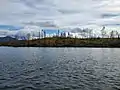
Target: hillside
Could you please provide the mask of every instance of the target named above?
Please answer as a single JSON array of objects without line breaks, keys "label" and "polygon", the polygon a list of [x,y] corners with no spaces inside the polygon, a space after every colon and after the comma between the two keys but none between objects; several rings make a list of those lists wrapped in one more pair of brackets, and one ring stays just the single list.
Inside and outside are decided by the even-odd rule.
[{"label": "hillside", "polygon": [[0,37],[0,43],[3,42],[7,42],[14,41],[18,40],[16,38],[12,38],[12,37],[7,36],[5,37]]}]

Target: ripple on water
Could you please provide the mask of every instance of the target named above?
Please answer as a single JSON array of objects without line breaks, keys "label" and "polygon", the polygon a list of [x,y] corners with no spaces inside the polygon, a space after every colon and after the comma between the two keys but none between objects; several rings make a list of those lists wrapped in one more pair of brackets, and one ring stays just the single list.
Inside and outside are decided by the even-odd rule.
[{"label": "ripple on water", "polygon": [[[3,55],[1,51],[3,51],[0,47],[0,62],[2,62],[2,66],[0,66],[0,70],[3,72],[0,72],[0,90],[110,90],[115,90],[120,89],[120,66],[119,55],[116,54],[107,49],[102,49],[74,48],[52,48],[54,49],[48,48],[8,48],[4,48],[4,53],[5,54]],[[120,53],[120,49],[114,49],[114,52],[116,52]],[[15,57],[11,57],[12,54]],[[117,58],[112,58],[112,57],[116,57]],[[105,52],[107,53],[103,53],[103,51]],[[5,55],[7,55],[6,57],[4,56]],[[1,58],[4,58],[4,60],[2,59]]]}]

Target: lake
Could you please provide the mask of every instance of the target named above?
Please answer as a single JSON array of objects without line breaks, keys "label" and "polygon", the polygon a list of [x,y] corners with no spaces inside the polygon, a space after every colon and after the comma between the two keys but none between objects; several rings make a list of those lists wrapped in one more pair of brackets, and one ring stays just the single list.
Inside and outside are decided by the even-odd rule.
[{"label": "lake", "polygon": [[29,47],[20,47],[16,48],[12,47],[0,47],[0,90],[116,90],[120,89],[120,48],[49,48]]}]

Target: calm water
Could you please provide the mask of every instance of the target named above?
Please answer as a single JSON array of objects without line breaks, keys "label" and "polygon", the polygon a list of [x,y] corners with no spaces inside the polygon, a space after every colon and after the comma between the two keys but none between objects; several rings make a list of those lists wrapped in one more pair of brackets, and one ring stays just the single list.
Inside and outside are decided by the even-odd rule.
[{"label": "calm water", "polygon": [[[120,49],[118,48],[37,48],[33,47],[29,48],[26,47],[22,48],[4,47],[0,47],[0,90],[111,90],[113,87],[113,90],[116,89],[114,90],[120,89]],[[105,89],[108,88],[110,89]]]}]

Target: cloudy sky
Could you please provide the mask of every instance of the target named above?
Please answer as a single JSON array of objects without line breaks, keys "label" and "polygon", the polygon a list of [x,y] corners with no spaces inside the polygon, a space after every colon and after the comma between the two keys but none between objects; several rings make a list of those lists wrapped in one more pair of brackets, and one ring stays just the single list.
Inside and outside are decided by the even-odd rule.
[{"label": "cloudy sky", "polygon": [[106,26],[108,30],[111,29],[119,29],[120,23],[120,0],[0,0],[0,29],[13,29],[17,30],[23,27],[28,26],[46,27],[65,28],[73,28],[75,27],[86,28],[86,27],[95,29],[96,30],[102,28],[102,26]]}]

